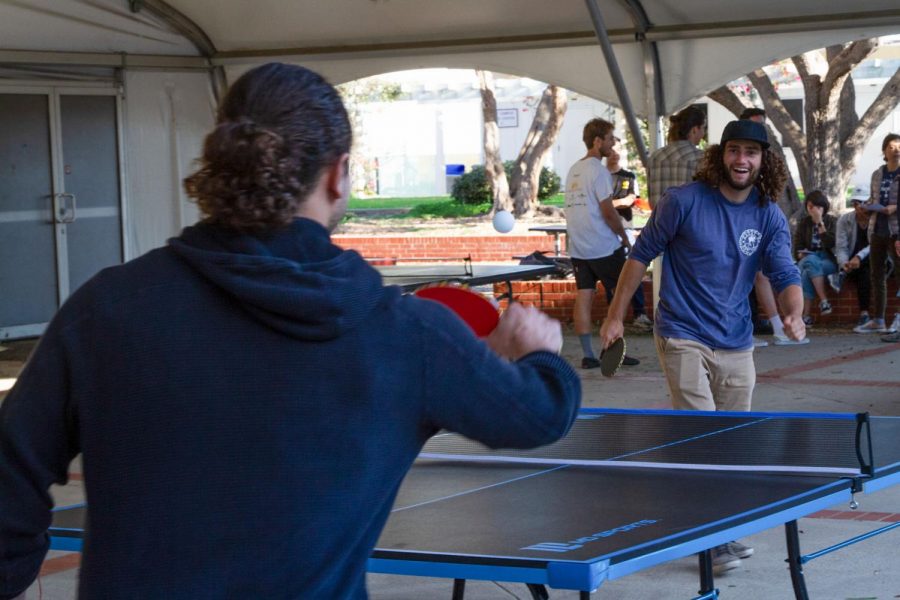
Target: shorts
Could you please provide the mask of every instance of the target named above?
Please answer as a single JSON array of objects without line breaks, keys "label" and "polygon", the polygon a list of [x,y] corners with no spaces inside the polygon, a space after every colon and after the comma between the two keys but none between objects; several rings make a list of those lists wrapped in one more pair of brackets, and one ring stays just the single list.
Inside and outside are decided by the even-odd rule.
[{"label": "shorts", "polygon": [[606,257],[591,259],[572,258],[572,263],[577,289],[582,290],[586,289],[595,290],[598,281],[602,282],[605,288],[609,290],[614,290],[626,259],[625,249],[620,247],[612,254]]}]

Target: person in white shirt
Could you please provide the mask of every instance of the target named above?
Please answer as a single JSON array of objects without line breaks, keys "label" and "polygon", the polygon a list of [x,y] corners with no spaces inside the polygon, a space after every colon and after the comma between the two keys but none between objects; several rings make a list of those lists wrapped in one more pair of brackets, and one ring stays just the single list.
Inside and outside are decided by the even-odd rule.
[{"label": "person in white shirt", "polygon": [[[631,245],[613,204],[613,187],[610,173],[601,160],[609,155],[616,142],[613,123],[597,118],[588,122],[583,129],[583,139],[588,153],[572,166],[567,175],[565,186],[565,209],[569,250],[577,286],[574,310],[575,329],[583,349],[582,368],[595,368],[600,365],[591,345],[591,310],[598,280],[608,289],[614,289]],[[627,356],[623,364],[634,365],[640,361]]]}]

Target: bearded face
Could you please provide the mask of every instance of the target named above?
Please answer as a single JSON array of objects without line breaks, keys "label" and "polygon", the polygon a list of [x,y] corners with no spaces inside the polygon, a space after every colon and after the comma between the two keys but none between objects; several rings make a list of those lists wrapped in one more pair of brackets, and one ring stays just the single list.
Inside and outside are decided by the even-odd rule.
[{"label": "bearded face", "polygon": [[743,140],[733,140],[726,142],[723,153],[723,160],[727,185],[737,191],[745,190],[753,185],[758,180],[762,161],[763,150],[758,142]]}]

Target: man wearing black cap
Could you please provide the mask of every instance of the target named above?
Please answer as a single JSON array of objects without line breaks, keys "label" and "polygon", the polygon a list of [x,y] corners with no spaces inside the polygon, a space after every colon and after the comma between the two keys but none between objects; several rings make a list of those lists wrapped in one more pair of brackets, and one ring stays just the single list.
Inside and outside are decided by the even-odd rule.
[{"label": "man wearing black cap", "polygon": [[622,334],[622,319],[628,301],[648,263],[663,250],[666,254],[656,329],[659,356],[667,378],[675,409],[749,410],[755,378],[752,356],[752,327],[747,299],[758,269],[768,276],[786,313],[784,320],[786,334],[792,339],[805,338],[799,275],[790,255],[790,236],[785,218],[773,200],[782,190],[787,174],[784,164],[768,150],[767,132],[761,124],[746,120],[729,122],[723,133],[720,145],[712,145],[706,152],[693,183],[669,189],[660,200],[626,264],[600,335],[604,348]]},{"label": "man wearing black cap", "polygon": [[[629,301],[649,262],[665,251],[659,303],[655,317],[655,338],[658,353],[675,409],[749,411],[755,380],[752,333],[748,299],[758,270],[768,277],[786,314],[783,320],[786,336],[797,341],[805,337],[799,272],[791,257],[791,241],[786,219],[773,200],[780,196],[788,174],[782,161],[770,151],[765,127],[748,119],[728,123],[719,144],[708,147],[693,183],[671,188],[662,196],[628,257],[600,333],[604,349],[623,334],[623,318]],[[740,566],[740,557],[752,555],[752,549],[734,542],[713,549],[714,572],[720,572]]]}]

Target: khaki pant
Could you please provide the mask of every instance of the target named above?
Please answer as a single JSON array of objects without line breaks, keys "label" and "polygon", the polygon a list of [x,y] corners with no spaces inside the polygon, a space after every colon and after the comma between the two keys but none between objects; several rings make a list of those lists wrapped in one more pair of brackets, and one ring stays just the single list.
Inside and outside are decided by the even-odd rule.
[{"label": "khaki pant", "polygon": [[742,350],[713,350],[694,340],[661,337],[657,335],[655,339],[658,356],[666,377],[672,399],[673,408],[677,410],[732,411],[749,411],[756,377],[752,349]]}]

